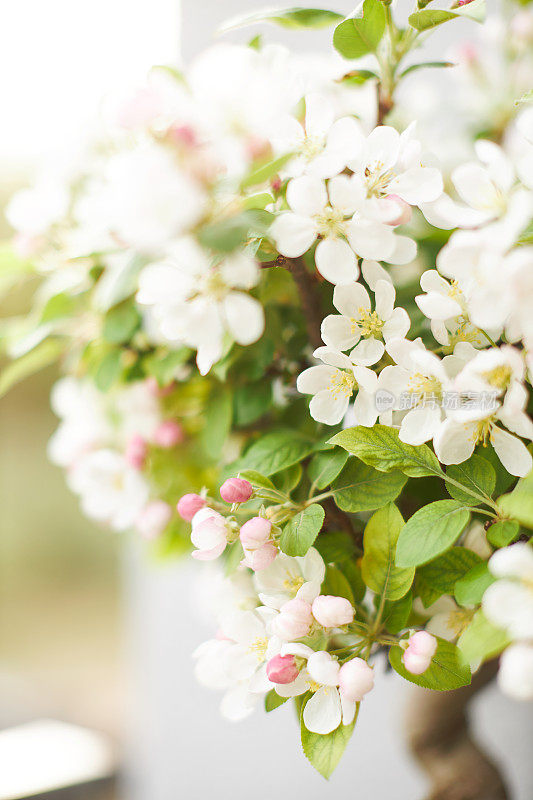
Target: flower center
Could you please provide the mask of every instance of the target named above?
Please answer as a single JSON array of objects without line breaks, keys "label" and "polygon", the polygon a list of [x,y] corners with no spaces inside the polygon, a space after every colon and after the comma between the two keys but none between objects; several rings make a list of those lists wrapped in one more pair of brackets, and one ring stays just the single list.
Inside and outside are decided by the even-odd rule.
[{"label": "flower center", "polygon": [[416,373],[409,379],[408,386],[408,392],[418,395],[418,403],[427,399],[436,402],[441,402],[443,393],[441,381],[434,376],[425,376],[420,373]]},{"label": "flower center", "polygon": [[261,662],[265,660],[268,645],[268,641],[267,637],[261,637],[254,640],[250,646],[249,649],[250,652],[256,655],[258,661]]},{"label": "flower center", "polygon": [[323,237],[336,237],[340,235],[344,232],[344,216],[341,211],[334,209],[330,206],[327,206],[322,213],[315,217],[317,225],[318,233]]},{"label": "flower center", "polygon": [[314,158],[322,151],[324,143],[322,137],[316,136],[306,135],[300,147],[301,154],[308,162]]},{"label": "flower center", "polygon": [[507,365],[502,365],[491,370],[484,372],[483,377],[490,385],[499,390],[503,390],[508,387],[512,374],[511,368]]},{"label": "flower center", "polygon": [[308,682],[308,689],[313,693],[317,692],[319,690],[323,687],[315,681],[309,677]]},{"label": "flower center", "polygon": [[340,396],[350,397],[356,385],[355,377],[347,371],[341,370],[340,369],[330,378],[330,383],[328,388],[334,399],[336,399]]},{"label": "flower center", "polygon": [[493,417],[489,417],[476,423],[471,439],[474,443],[475,446],[480,443],[485,447],[487,446],[490,440],[493,421]]},{"label": "flower center", "polygon": [[292,573],[288,573],[283,585],[285,589],[295,595],[303,585],[305,581],[301,575],[297,575]]},{"label": "flower center", "polygon": [[373,336],[381,339],[384,321],[380,319],[376,311],[370,311],[363,307],[358,308],[359,319],[351,318],[352,329],[352,333],[355,333],[358,329],[363,337],[368,337]]},{"label": "flower center", "polygon": [[377,161],[365,169],[365,177],[366,181],[367,197],[381,197],[386,194],[388,185],[394,176],[394,171],[390,169],[383,171],[383,162]]},{"label": "flower center", "polygon": [[224,299],[228,292],[228,288],[220,273],[215,268],[209,272],[204,281],[203,289],[202,293],[209,295],[218,301]]}]

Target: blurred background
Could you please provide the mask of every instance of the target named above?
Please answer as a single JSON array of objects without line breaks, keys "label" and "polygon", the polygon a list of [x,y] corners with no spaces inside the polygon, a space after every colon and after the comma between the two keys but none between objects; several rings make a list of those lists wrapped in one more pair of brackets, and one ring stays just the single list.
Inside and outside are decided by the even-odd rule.
[{"label": "blurred background", "polygon": [[[299,752],[298,731],[289,707],[278,710],[274,721],[261,713],[235,727],[219,718],[217,697],[194,683],[190,654],[198,643],[212,634],[197,608],[194,569],[189,563],[152,564],[128,537],[100,530],[83,518],[60,470],[46,462],[46,443],[56,424],[47,400],[55,371],[49,370],[22,383],[0,401],[0,800],[30,797],[94,798],[98,800],[172,800],[182,791],[195,799],[216,790],[222,797],[263,799],[280,790],[285,795],[297,791],[313,798],[349,789],[365,797],[411,800],[422,796],[427,783],[407,754],[401,739],[401,714],[408,692],[391,676],[381,676],[381,690],[370,697],[348,753],[329,785],[313,772]],[[141,78],[152,64],[186,61],[211,42],[218,24],[232,15],[263,7],[261,0],[92,0],[20,0],[0,5],[0,65],[3,118],[0,133],[1,210],[12,192],[29,181],[40,156],[81,134],[105,92]],[[493,688],[476,715],[476,727],[496,758],[502,759],[517,800],[529,800],[533,795],[533,775],[527,761],[533,729],[527,707],[506,701]],[[327,45],[330,31],[298,35],[262,26],[271,39],[310,49]],[[22,292],[12,291],[2,302],[1,316],[23,313],[29,298]],[[252,34],[248,30],[232,33],[233,40],[247,41]],[[445,40],[437,35],[431,42],[440,57]],[[344,0],[334,3],[336,10],[350,13],[351,3]],[[0,215],[0,242],[11,234]],[[72,788],[44,794],[62,783]]]}]

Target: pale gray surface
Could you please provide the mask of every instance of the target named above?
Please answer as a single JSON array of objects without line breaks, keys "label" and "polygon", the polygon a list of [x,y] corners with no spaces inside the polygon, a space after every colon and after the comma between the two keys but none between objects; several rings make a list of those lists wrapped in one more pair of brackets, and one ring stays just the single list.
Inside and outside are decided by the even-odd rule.
[{"label": "pale gray surface", "polygon": [[[131,553],[128,567],[130,650],[128,662],[136,665],[132,681],[134,712],[130,730],[129,772],[124,793],[126,800],[174,800],[178,797],[203,798],[215,794],[223,800],[270,800],[275,796],[316,798],[340,796],[371,800],[422,800],[427,783],[406,751],[402,735],[402,710],[409,699],[410,687],[395,674],[379,672],[374,692],[364,701],[358,725],[339,768],[328,784],[312,769],[301,753],[293,710],[288,704],[267,715],[260,708],[247,721],[231,724],[220,717],[218,707],[220,695],[195,684],[190,654],[199,643],[213,634],[195,608],[195,574],[203,567],[186,562],[149,570],[138,554]],[[531,705],[511,702],[502,696],[496,687],[488,688],[475,704],[475,727],[479,737],[504,766],[506,778],[513,790],[511,800],[530,800],[533,795],[533,771],[530,757],[533,728]]]}]

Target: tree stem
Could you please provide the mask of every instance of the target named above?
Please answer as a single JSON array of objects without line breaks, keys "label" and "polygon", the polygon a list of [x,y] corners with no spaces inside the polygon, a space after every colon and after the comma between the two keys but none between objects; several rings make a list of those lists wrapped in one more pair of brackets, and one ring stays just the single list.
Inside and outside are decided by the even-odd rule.
[{"label": "tree stem", "polygon": [[285,265],[290,272],[296,285],[305,319],[308,336],[311,343],[314,348],[320,347],[323,343],[321,337],[321,324],[323,318],[317,280],[315,275],[310,273],[305,266],[302,258],[286,258]]}]

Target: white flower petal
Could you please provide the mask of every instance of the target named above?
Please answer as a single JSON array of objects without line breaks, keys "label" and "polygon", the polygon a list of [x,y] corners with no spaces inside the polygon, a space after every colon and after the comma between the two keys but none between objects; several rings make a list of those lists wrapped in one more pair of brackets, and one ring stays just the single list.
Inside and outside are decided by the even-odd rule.
[{"label": "white flower petal", "polygon": [[356,257],[348,243],[342,239],[332,238],[326,238],[318,243],[315,253],[315,261],[317,269],[325,279],[334,284],[347,284],[358,279],[359,273],[359,269]]},{"label": "white flower petal", "polygon": [[303,721],[306,728],[310,731],[319,734],[326,734],[331,732],[339,726],[342,716],[340,698],[337,689],[332,687],[324,687],[315,692],[305,705],[303,716]]},{"label": "white flower petal", "polygon": [[331,382],[337,371],[334,367],[323,365],[308,368],[297,377],[297,389],[300,393],[307,394],[315,394],[327,388]]},{"label": "white flower petal", "polygon": [[490,440],[502,464],[509,473],[516,476],[523,477],[527,475],[533,467],[533,460],[531,455],[522,441],[511,434],[494,425],[491,431]]},{"label": "white flower petal", "polygon": [[415,408],[409,411],[404,418],[401,425],[399,435],[400,440],[411,445],[419,445],[433,438],[441,423],[441,412],[439,408],[424,407],[422,408]]},{"label": "white flower petal", "polygon": [[344,394],[338,394],[334,395],[327,389],[316,394],[311,400],[309,410],[312,417],[317,421],[329,425],[335,425],[341,422],[347,411],[350,397]]},{"label": "white flower petal", "polygon": [[359,328],[352,323],[350,319],[341,315],[329,315],[322,321],[321,328],[321,336],[326,345],[340,351],[346,350],[354,346],[360,338]]},{"label": "white flower petal", "polygon": [[276,244],[277,248],[281,254],[291,258],[300,256],[308,250],[315,241],[317,234],[317,230],[315,222],[307,216],[298,215],[291,212],[286,212],[279,215],[274,221],[270,229],[270,233]]},{"label": "white flower petal", "polygon": [[327,193],[325,184],[323,180],[308,175],[304,175],[289,181],[286,194],[288,204],[294,213],[299,215],[309,217],[322,213],[328,201]]}]

